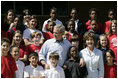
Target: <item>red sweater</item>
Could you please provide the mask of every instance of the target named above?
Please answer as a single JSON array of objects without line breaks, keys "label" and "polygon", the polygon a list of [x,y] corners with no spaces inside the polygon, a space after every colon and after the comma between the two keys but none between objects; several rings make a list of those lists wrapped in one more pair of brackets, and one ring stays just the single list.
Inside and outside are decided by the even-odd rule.
[{"label": "red sweater", "polygon": [[[42,46],[42,45],[37,46],[33,44],[31,44],[27,46],[28,48],[28,57],[29,55],[29,54],[33,52],[37,52],[37,55],[39,53]],[[38,65],[42,66],[42,65],[38,60]]]},{"label": "red sweater", "polygon": [[24,45],[20,45],[19,47],[19,51],[20,55],[19,58],[23,58],[25,56],[23,55],[28,55],[28,47]]},{"label": "red sweater", "polygon": [[117,65],[114,64],[113,66],[108,66],[106,63],[104,66],[104,78],[117,78]]},{"label": "red sweater", "polygon": [[110,34],[109,38],[108,36],[110,47],[109,48],[113,51],[115,56],[115,60],[117,60],[117,35],[113,34]]},{"label": "red sweater", "polygon": [[37,46],[33,44],[29,44],[31,45],[28,45],[28,48],[29,54],[33,52],[35,52],[39,53],[42,46],[42,45]]},{"label": "red sweater", "polygon": [[14,37],[12,37],[14,33],[16,30],[15,26],[14,28],[13,26],[11,29],[6,32],[11,36],[9,37],[12,42],[12,38]]},{"label": "red sweater", "polygon": [[17,70],[17,66],[16,65],[15,59],[10,56],[1,56],[1,77],[4,78],[13,78],[16,70]]},{"label": "red sweater", "polygon": [[[91,20],[88,20],[85,25],[85,31],[88,31],[92,29],[90,25],[92,24],[90,24]],[[104,30],[102,26],[102,23],[98,22],[98,29],[100,32],[104,32]]]},{"label": "red sweater", "polygon": [[104,25],[105,31],[105,33],[109,31],[110,26],[111,22],[110,21],[106,21]]},{"label": "red sweater", "polygon": [[2,29],[1,32],[1,38],[9,38],[7,39],[11,40],[11,34],[7,32],[4,32]]},{"label": "red sweater", "polygon": [[[78,35],[79,39],[80,39],[79,42],[82,42],[80,40],[82,39],[81,35],[76,32],[73,34]],[[70,32],[69,35],[68,41],[70,41],[72,36]]]},{"label": "red sweater", "polygon": [[45,39],[45,41],[49,39],[55,38],[54,37],[54,35],[52,33],[48,32],[44,32],[43,35]]}]

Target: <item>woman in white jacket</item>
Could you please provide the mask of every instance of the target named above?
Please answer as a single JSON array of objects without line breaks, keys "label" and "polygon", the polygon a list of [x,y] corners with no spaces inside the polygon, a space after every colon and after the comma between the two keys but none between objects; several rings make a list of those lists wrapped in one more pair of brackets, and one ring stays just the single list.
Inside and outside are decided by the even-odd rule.
[{"label": "woman in white jacket", "polygon": [[104,76],[104,69],[103,60],[102,51],[101,51],[95,47],[94,48],[95,38],[94,33],[88,32],[86,33],[85,33],[83,38],[84,40],[84,42],[86,46],[86,48],[85,48],[82,50],[81,50],[79,54],[80,54],[80,56],[84,58],[86,65],[88,73],[87,77],[90,78],[103,78]]}]

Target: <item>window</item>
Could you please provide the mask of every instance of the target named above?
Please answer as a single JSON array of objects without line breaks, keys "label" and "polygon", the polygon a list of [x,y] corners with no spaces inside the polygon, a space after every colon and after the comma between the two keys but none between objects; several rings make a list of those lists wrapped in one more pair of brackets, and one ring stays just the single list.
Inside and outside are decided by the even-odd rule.
[{"label": "window", "polygon": [[57,8],[57,11],[58,15],[67,15],[68,13],[68,2],[66,1],[44,1],[43,3],[43,7],[44,15],[49,15],[51,7],[52,8],[53,7]]},{"label": "window", "polygon": [[38,15],[49,15],[51,7],[52,8],[53,7],[57,8],[58,15],[67,15],[68,13],[68,1],[2,1],[1,3],[2,7],[1,5],[2,10],[1,8],[2,14],[4,14],[10,9],[14,9],[15,13],[18,14],[22,14],[23,10],[25,9],[29,9],[31,12],[31,14]]},{"label": "window", "polygon": [[41,15],[41,10],[42,12],[41,8],[42,10],[41,5],[41,1],[15,1],[15,10],[16,14],[22,14],[22,13],[24,9],[29,9],[31,13],[31,14],[40,15]]},{"label": "window", "polygon": [[13,9],[13,1],[1,1],[1,12],[2,14],[6,14],[9,9]]}]

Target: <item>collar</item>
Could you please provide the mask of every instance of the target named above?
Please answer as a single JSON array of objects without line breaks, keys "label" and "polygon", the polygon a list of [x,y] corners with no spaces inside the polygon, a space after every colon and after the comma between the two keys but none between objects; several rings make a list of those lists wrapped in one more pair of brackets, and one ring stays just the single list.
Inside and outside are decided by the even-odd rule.
[{"label": "collar", "polygon": [[79,21],[79,20],[78,18],[77,20],[74,21],[78,23]]},{"label": "collar", "polygon": [[96,47],[95,46],[91,54],[89,52],[88,47],[86,47],[87,53],[87,54],[91,56],[95,55],[96,51]]},{"label": "collar", "polygon": [[106,50],[108,48],[101,48],[102,50]]},{"label": "collar", "polygon": [[37,66],[36,68],[31,65],[31,62],[30,64],[31,68],[36,69],[37,69],[38,65]]},{"label": "collar", "polygon": [[16,63],[20,62],[19,58],[16,62]]},{"label": "collar", "polygon": [[110,36],[114,35],[117,36],[116,34],[111,33]]},{"label": "collar", "polygon": [[62,41],[58,42],[60,41],[58,41],[54,38],[53,42],[54,40],[55,44],[56,42],[59,43],[64,43],[65,38],[64,40],[62,37]]},{"label": "collar", "polygon": [[87,32],[92,32],[95,34],[100,34],[102,33],[98,30],[93,32],[93,30],[92,29]]},{"label": "collar", "polygon": [[[79,19],[75,20],[76,23],[80,22],[79,21]],[[71,18],[71,20],[72,20],[72,19]]]},{"label": "collar", "polygon": [[75,60],[72,60],[70,57],[69,61],[75,62],[80,60],[79,59]]},{"label": "collar", "polygon": [[58,66],[58,63],[56,67],[53,67],[50,63],[50,69],[56,69]]},{"label": "collar", "polygon": [[[51,18],[47,19],[50,21],[51,21]],[[58,20],[56,19],[54,22],[56,22]]]}]

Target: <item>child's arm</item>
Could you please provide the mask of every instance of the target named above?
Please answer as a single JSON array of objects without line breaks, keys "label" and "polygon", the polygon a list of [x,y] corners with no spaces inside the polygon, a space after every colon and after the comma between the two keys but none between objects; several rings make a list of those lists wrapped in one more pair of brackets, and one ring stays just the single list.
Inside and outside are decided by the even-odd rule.
[{"label": "child's arm", "polygon": [[13,29],[11,28],[15,26],[15,24],[14,23],[11,23],[9,29]]},{"label": "child's arm", "polygon": [[32,42],[31,42],[27,39],[25,37],[24,42],[26,46],[34,43]]},{"label": "child's arm", "polygon": [[24,62],[27,62],[27,55],[23,55],[25,56],[22,58],[20,58],[18,59]]},{"label": "child's arm", "polygon": [[41,45],[43,45],[44,41],[44,39],[41,39],[40,42]]},{"label": "child's arm", "polygon": [[66,65],[63,65],[63,68],[64,70],[68,68],[67,67]]},{"label": "child's arm", "polygon": [[45,76],[40,75],[39,78],[45,78]]},{"label": "child's arm", "polygon": [[46,63],[42,58],[41,63],[44,67],[46,69],[50,69],[50,68],[49,64],[46,64]]},{"label": "child's arm", "polygon": [[41,75],[36,77],[31,76],[28,78],[44,78],[46,77]]}]

